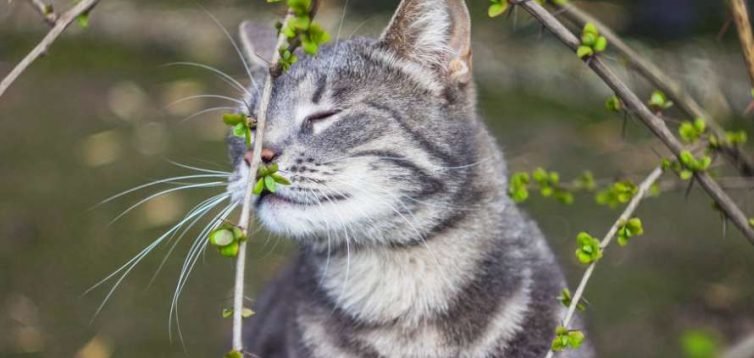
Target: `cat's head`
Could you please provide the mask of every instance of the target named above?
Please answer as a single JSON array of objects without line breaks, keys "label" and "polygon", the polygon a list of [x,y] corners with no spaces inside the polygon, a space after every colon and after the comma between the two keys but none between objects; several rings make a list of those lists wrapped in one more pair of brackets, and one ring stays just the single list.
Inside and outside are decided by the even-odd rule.
[{"label": "cat's head", "polygon": [[[460,169],[477,160],[475,137],[478,131],[471,74],[470,19],[464,0],[404,0],[380,39],[350,39],[323,46],[315,57],[305,56],[275,81],[263,141],[265,161],[277,163],[282,174],[291,180],[292,185],[279,187],[276,193],[265,194],[256,201],[257,216],[269,230],[308,242],[327,240],[329,245],[340,245],[346,240],[359,244],[377,243],[410,244],[446,223],[453,214],[449,209],[467,189],[467,170]],[[258,116],[259,94],[266,78],[265,47],[274,46],[274,34],[265,34],[254,25],[241,25],[241,37],[256,84],[250,88],[249,108],[242,109],[253,117]],[[229,187],[237,201],[243,197],[249,170],[244,158],[245,148],[242,140],[230,137],[231,154],[237,174]]]}]

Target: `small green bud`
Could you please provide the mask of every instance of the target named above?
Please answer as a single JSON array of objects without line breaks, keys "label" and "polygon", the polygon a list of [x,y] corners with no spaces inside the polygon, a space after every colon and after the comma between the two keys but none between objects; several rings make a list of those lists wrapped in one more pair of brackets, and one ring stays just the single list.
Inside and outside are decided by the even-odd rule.
[{"label": "small green bud", "polygon": [[582,45],[590,47],[594,46],[595,43],[598,37],[595,34],[591,33],[584,33],[581,38],[581,41]]},{"label": "small green bud", "polygon": [[590,22],[589,22],[584,25],[582,33],[585,34],[592,34],[596,36],[599,36],[599,32],[595,24]]},{"label": "small green bud", "polygon": [[237,256],[240,250],[240,245],[236,242],[234,242],[226,246],[219,248],[219,251],[222,256],[233,258]]},{"label": "small green bud", "polygon": [[232,351],[225,354],[224,358],[244,358],[242,353],[238,351]]},{"label": "small green bud", "polygon": [[[557,298],[561,303],[564,307],[569,307],[572,303],[572,296],[570,291],[568,288],[564,288],[561,292],[561,295]],[[576,307],[580,311],[585,311],[587,306],[588,302],[582,297]]]},{"label": "small green bud", "polygon": [[584,59],[590,57],[595,54],[592,48],[587,46],[579,46],[577,50],[577,55],[580,59]]},{"label": "small green bud", "polygon": [[602,249],[599,240],[593,237],[589,234],[585,232],[582,232],[577,235],[577,241],[578,247],[576,251],[576,255],[580,263],[587,265],[597,261],[602,257]]},{"label": "small green bud", "polygon": [[582,331],[576,330],[569,330],[564,327],[560,326],[556,328],[556,335],[551,345],[551,349],[556,352],[562,351],[566,349],[578,349],[582,344],[585,337]]},{"label": "small green bud", "polygon": [[620,224],[617,234],[617,240],[620,246],[626,246],[631,238],[637,236],[643,235],[644,231],[641,220],[638,218],[632,218],[627,221]]},{"label": "small green bud", "polygon": [[603,36],[598,36],[593,46],[594,51],[597,53],[604,52],[606,49],[608,44],[607,39]]},{"label": "small green bud", "polygon": [[506,1],[508,0],[503,0],[497,1],[493,0],[493,2],[489,7],[488,12],[488,16],[492,18],[493,18],[497,17],[501,15],[506,11],[510,4]]},{"label": "small green bud", "polygon": [[235,241],[234,232],[225,228],[220,228],[210,233],[209,238],[210,243],[214,246],[219,247],[224,247],[229,245]]},{"label": "small green bud", "polygon": [[255,314],[255,312],[249,308],[245,308],[245,306],[242,311],[242,317],[245,318],[249,318]]},{"label": "small green bud", "polygon": [[606,100],[605,104],[605,108],[610,111],[615,112],[621,112],[623,109],[623,103],[618,96],[614,95],[613,95]]},{"label": "small green bud", "polygon": [[658,111],[667,109],[673,106],[673,102],[668,100],[666,95],[662,91],[654,90],[648,102],[648,104],[653,110]]}]

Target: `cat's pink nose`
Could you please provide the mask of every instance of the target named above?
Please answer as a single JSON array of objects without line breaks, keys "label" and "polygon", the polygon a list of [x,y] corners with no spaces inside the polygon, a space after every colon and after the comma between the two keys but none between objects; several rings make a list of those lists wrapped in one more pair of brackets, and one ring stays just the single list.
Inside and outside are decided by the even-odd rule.
[{"label": "cat's pink nose", "polygon": [[[277,153],[272,150],[268,148],[263,148],[261,153],[261,157],[262,161],[266,164],[268,164],[271,162],[277,157]],[[253,151],[247,151],[244,156],[244,161],[245,161],[247,165],[251,165],[251,163],[253,159]]]},{"label": "cat's pink nose", "polygon": [[268,148],[263,148],[261,154],[261,158],[264,162],[268,164],[274,160],[277,156],[277,153],[272,150]]}]

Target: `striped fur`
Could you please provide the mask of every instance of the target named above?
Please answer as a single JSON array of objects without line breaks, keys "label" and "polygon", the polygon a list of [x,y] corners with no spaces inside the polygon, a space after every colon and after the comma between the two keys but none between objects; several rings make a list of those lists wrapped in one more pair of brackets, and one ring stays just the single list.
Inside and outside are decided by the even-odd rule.
[{"label": "striped fur", "polygon": [[[300,250],[292,264],[256,299],[254,316],[246,328],[248,352],[260,357],[542,357],[547,350],[563,310],[555,298],[566,284],[540,230],[505,196],[506,170],[501,152],[475,112],[475,90],[466,77],[471,66],[468,14],[463,0],[404,0],[381,40],[354,39],[325,46],[317,57],[306,57],[275,82],[264,146],[278,153],[276,161],[293,184],[256,200],[257,215],[267,229],[299,241]],[[240,201],[248,171],[242,160],[243,142],[230,137],[231,158],[238,171],[228,190]],[[257,96],[251,96],[248,111],[253,117],[257,110]],[[572,356],[589,357],[586,347]],[[321,113],[334,113],[323,119]]]}]

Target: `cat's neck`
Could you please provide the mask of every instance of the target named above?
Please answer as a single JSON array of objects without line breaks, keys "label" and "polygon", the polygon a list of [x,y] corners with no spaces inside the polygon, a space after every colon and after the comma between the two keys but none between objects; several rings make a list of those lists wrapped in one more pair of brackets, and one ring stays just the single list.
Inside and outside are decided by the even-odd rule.
[{"label": "cat's neck", "polygon": [[355,250],[341,250],[331,255],[313,255],[307,258],[315,271],[320,292],[324,293],[332,304],[338,309],[357,321],[374,324],[382,324],[399,321],[407,325],[416,324],[448,312],[469,284],[482,273],[484,262],[500,243],[500,231],[493,228],[500,225],[500,216],[506,208],[497,203],[495,208],[481,207],[468,214],[468,218],[445,230],[414,245],[401,247],[389,246],[366,247]]}]

